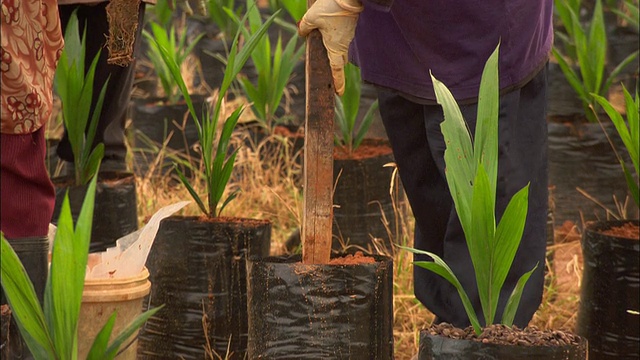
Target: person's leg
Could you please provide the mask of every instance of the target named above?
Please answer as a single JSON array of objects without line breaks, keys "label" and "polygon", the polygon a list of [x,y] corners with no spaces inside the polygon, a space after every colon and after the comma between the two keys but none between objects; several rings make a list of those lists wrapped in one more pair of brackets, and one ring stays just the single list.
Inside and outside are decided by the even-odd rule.
[{"label": "person's leg", "polygon": [[[81,33],[87,23],[87,48],[85,69],[88,69],[95,55],[101,50],[94,81],[92,105],[94,108],[103,85],[108,81],[104,102],[94,141],[94,146],[102,142],[105,146],[105,156],[103,162],[103,167],[110,166],[109,162],[113,162],[114,170],[124,170],[126,151],[124,131],[127,110],[131,95],[135,71],[135,60],[128,66],[124,67],[107,64],[108,50],[105,46],[106,36],[109,32],[106,11],[107,2],[103,2],[96,5],[63,5],[59,6],[61,22],[65,29],[73,10],[77,8]],[[141,33],[144,19],[145,3],[141,1],[138,16],[138,24],[134,46],[134,58],[136,58],[140,48]],[[67,161],[73,161],[73,156],[66,132],[57,148],[57,153],[60,158]]]},{"label": "person's leg", "polygon": [[[425,106],[414,103],[393,92],[380,88],[378,92],[379,108],[388,138],[391,144],[402,183],[416,221],[413,247],[442,255],[444,238],[452,208],[452,203],[445,178],[435,161],[429,141],[425,124]],[[416,266],[414,272],[416,297],[431,311],[439,316],[450,311],[443,300],[456,290],[439,276]],[[427,256],[415,255],[414,261],[428,261]],[[440,131],[437,126],[429,132]]]}]

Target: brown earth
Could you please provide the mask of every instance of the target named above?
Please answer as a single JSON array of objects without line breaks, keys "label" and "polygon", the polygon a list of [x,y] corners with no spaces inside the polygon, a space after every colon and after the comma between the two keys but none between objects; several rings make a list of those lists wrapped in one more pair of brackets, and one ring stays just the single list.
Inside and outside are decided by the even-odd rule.
[{"label": "brown earth", "polygon": [[436,335],[448,337],[454,339],[462,339],[494,344],[505,345],[532,346],[554,346],[579,345],[579,338],[575,335],[571,333],[558,330],[540,330],[534,326],[529,326],[521,330],[516,326],[510,327],[500,324],[496,324],[486,327],[480,335],[476,335],[471,326],[464,329],[458,329],[447,323],[440,323],[442,324],[432,325],[428,330],[431,335]]},{"label": "brown earth", "polygon": [[604,234],[615,237],[630,239],[640,240],[640,229],[638,225],[634,223],[625,223],[624,225],[617,227],[613,227],[609,229],[601,232]]},{"label": "brown earth", "polygon": [[341,257],[334,258],[330,260],[329,265],[355,265],[362,264],[375,263],[375,259],[372,257],[364,255],[362,251],[359,251],[354,254],[349,254],[345,256]]},{"label": "brown earth", "polygon": [[341,160],[350,159],[364,159],[391,154],[392,150],[389,144],[385,140],[375,139],[364,139],[360,146],[350,153],[347,147],[341,146],[340,147],[336,146],[333,153],[335,159]]}]

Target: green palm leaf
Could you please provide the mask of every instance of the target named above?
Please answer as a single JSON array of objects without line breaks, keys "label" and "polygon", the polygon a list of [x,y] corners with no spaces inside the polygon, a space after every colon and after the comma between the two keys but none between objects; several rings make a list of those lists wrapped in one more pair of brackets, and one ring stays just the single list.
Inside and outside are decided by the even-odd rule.
[{"label": "green palm leaf", "polygon": [[640,204],[640,194],[638,180],[638,174],[640,174],[639,158],[640,152],[639,117],[640,119],[639,110],[640,100],[638,100],[638,93],[635,94],[635,100],[623,85],[623,92],[625,100],[625,106],[627,122],[622,116],[610,103],[606,98],[593,93],[591,94],[595,100],[605,111],[613,123],[632,162],[634,173],[629,169],[624,160],[615,149],[613,142],[610,143],[623,170],[628,187],[632,197],[637,206]]},{"label": "green palm leaf", "polygon": [[477,333],[481,332],[481,327],[474,310],[473,306],[460,282],[459,281],[456,276],[446,263],[438,256],[432,253],[420,250],[402,246],[397,246],[400,248],[416,254],[428,255],[434,261],[432,262],[420,261],[414,262],[414,265],[427,269],[441,276],[451,283],[456,289],[461,299],[466,312],[475,331]]},{"label": "green palm leaf", "polygon": [[50,337],[49,325],[46,321],[35,292],[33,285],[29,279],[25,270],[17,255],[8,242],[2,233],[1,238],[1,253],[0,264],[2,284],[7,300],[20,331],[31,353],[38,359],[55,358],[54,346]]},{"label": "green palm leaf", "polygon": [[488,176],[483,165],[479,164],[477,173],[474,182],[471,204],[471,212],[472,218],[469,227],[472,231],[472,235],[466,238],[466,241],[475,272],[478,290],[485,320],[485,324],[492,324],[495,316],[500,288],[493,280],[493,274],[501,265],[501,259],[495,256],[495,203],[491,197],[491,187]]},{"label": "green palm leaf", "polygon": [[524,288],[530,277],[537,268],[537,264],[534,268],[521,276],[508,300],[504,310],[501,322],[508,326],[512,326],[522,295]]}]

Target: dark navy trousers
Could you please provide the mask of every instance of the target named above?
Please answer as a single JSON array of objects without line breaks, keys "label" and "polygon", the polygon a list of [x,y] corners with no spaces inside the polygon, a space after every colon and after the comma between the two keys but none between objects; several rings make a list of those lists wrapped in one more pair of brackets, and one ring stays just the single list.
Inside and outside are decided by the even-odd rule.
[{"label": "dark navy trousers", "polygon": [[[414,102],[388,89],[378,88],[380,111],[387,134],[391,144],[402,182],[416,221],[415,228],[414,247],[435,253],[442,257],[455,273],[470,297],[480,321],[484,326],[484,320],[478,295],[474,271],[462,229],[454,208],[445,177],[444,151],[446,146],[439,126],[444,117],[440,105],[425,105]],[[513,324],[522,327],[526,326],[541,303],[544,279],[548,190],[546,100],[547,79],[545,67],[522,87],[500,95],[499,120],[499,156],[496,212],[498,221],[510,198],[519,190],[530,183],[528,215],[523,237],[512,266],[501,293],[495,322],[499,321],[508,298],[521,275],[537,266],[526,287]],[[458,294],[454,287],[441,277],[417,266],[414,269],[414,284],[416,297],[441,321],[463,328],[470,324]],[[476,121],[477,103],[459,106],[473,134]],[[427,256],[415,255],[414,260],[429,260]]]}]

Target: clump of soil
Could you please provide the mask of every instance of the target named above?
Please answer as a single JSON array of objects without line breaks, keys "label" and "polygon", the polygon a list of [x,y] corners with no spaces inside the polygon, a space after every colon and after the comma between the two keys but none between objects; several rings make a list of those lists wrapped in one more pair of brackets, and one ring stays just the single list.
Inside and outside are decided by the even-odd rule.
[{"label": "clump of soil", "polygon": [[364,255],[362,251],[359,251],[354,254],[349,254],[345,256],[331,259],[329,263],[331,265],[353,265],[362,264],[375,263],[375,259],[372,257]]},{"label": "clump of soil", "polygon": [[433,324],[428,330],[429,334],[439,336],[448,337],[454,339],[462,339],[500,345],[537,346],[566,346],[579,344],[579,338],[575,335],[571,333],[559,330],[551,330],[541,331],[536,326],[531,326],[521,329],[516,326],[510,327],[500,324],[491,325],[483,329],[482,335],[477,336],[471,326],[464,329],[459,329],[448,323]]},{"label": "clump of soil", "polygon": [[640,240],[640,229],[638,225],[629,221],[621,226],[615,226],[601,232],[606,235],[615,237],[631,239]]},{"label": "clump of soil", "polygon": [[184,217],[185,219],[203,223],[223,223],[232,224],[240,226],[254,226],[268,222],[267,220],[248,218],[231,217],[223,216],[215,216],[211,217],[207,215],[199,215],[191,217],[189,216]]},{"label": "clump of soil", "polygon": [[377,157],[387,155],[392,153],[392,149],[388,143],[382,140],[374,139],[365,139],[356,150],[350,153],[347,147],[343,146],[335,146],[333,152],[334,158],[338,160],[353,159],[359,160]]}]

